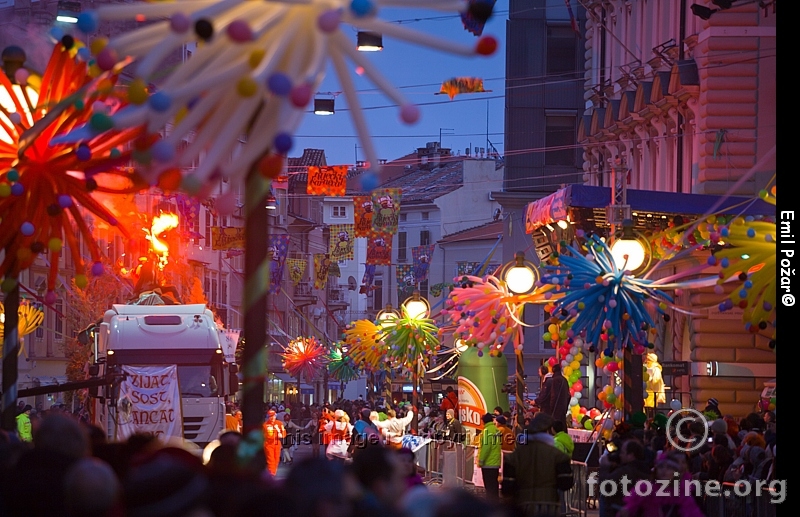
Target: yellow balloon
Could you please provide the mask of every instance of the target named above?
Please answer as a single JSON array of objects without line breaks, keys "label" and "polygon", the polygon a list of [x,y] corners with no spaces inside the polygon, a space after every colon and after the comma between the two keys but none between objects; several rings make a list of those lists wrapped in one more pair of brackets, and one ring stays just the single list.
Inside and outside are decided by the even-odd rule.
[{"label": "yellow balloon", "polygon": [[564,367],[562,371],[563,371],[564,376],[569,377],[572,373],[572,368],[569,366],[565,366],[567,367]]},{"label": "yellow balloon", "polygon": [[579,352],[574,355],[574,360],[580,362],[583,358],[583,354]]},{"label": "yellow balloon", "polygon": [[557,334],[558,332],[558,327],[554,324],[550,324],[548,328],[548,331],[552,334]]},{"label": "yellow balloon", "polygon": [[579,361],[575,360],[573,360],[569,365],[572,369],[574,371],[580,368],[580,365]]}]

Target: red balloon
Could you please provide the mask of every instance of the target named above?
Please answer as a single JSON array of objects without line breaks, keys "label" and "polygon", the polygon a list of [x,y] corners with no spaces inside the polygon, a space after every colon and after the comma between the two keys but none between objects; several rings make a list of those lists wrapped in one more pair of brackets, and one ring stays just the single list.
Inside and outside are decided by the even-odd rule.
[{"label": "red balloon", "polygon": [[618,369],[618,364],[614,362],[612,362],[608,364],[607,367],[610,372],[616,372]]},{"label": "red balloon", "polygon": [[582,382],[580,381],[576,381],[573,385],[574,390],[577,392],[578,392],[582,391],[583,387]]},{"label": "red balloon", "polygon": [[548,363],[551,367],[556,365],[558,362],[556,358],[555,357],[551,357],[548,359]]},{"label": "red balloon", "polygon": [[583,407],[581,407],[579,411],[581,415],[582,414],[586,414],[587,412],[587,408]]}]

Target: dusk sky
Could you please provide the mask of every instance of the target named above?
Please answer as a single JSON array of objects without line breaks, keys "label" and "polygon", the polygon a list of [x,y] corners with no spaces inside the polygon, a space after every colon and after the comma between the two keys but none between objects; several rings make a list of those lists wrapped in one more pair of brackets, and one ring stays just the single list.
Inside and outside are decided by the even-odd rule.
[{"label": "dusk sky", "polygon": [[[487,22],[483,35],[495,36],[499,43],[498,51],[492,56],[461,57],[383,36],[384,51],[363,54],[422,111],[420,119],[415,125],[406,125],[399,119],[399,108],[365,77],[352,74],[379,159],[394,160],[439,139],[441,129],[442,146],[464,154],[466,148],[487,147],[487,111],[488,115],[488,138],[502,155],[503,151],[505,66],[505,27],[508,16],[508,0],[497,0],[492,18]],[[304,148],[316,148],[325,150],[328,165],[352,164],[357,160],[366,160],[351,120],[344,94],[335,95],[336,114],[329,116],[306,115],[295,136],[294,146],[288,156],[300,156]],[[385,21],[402,21],[403,27],[473,46],[479,38],[465,30],[459,16],[428,10],[406,9],[382,9],[378,15]],[[447,95],[436,95],[442,82],[455,77],[476,77],[484,79],[484,88],[493,92],[457,95],[452,102]],[[319,91],[337,93],[342,89],[330,65]],[[356,33],[353,29],[352,38],[355,46]]]}]

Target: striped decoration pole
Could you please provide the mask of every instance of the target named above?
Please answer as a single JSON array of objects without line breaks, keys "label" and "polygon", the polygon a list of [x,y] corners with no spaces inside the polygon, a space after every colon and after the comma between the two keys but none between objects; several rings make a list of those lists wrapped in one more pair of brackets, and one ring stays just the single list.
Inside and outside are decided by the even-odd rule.
[{"label": "striped decoration pole", "polygon": [[245,340],[242,356],[243,376],[242,396],[243,430],[246,437],[253,431],[261,432],[264,414],[263,388],[267,373],[267,358],[268,298],[270,261],[268,255],[269,216],[266,207],[270,183],[258,170],[258,160],[247,175],[245,197],[245,258],[243,310],[244,316],[243,328]]},{"label": "striped decoration pole", "polygon": [[632,415],[644,412],[643,381],[643,368],[642,355],[634,353],[629,347],[625,347],[624,353],[623,384],[624,410],[625,420],[629,420]]},{"label": "striped decoration pole", "polygon": [[18,331],[19,309],[19,284],[17,278],[9,277],[3,280],[3,288],[11,287],[5,295],[4,306],[4,319],[3,326],[4,330],[2,380],[2,429],[12,432],[16,430],[16,422],[17,394],[19,339]]},{"label": "striped decoration pole", "polygon": [[522,350],[518,350],[515,352],[516,364],[516,371],[515,375],[516,381],[516,392],[515,394],[517,407],[516,412],[515,433],[519,434],[523,432],[524,428],[524,421],[526,408],[525,393],[526,389],[523,354]]}]

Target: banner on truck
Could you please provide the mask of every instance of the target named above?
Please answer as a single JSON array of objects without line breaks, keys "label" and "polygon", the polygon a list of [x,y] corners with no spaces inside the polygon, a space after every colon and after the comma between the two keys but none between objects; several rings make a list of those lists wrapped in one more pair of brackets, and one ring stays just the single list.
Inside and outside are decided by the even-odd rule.
[{"label": "banner on truck", "polygon": [[125,440],[135,433],[150,433],[160,438],[175,437],[182,437],[182,414],[181,399],[178,378],[177,365],[161,366],[132,366],[124,365],[123,370],[127,375],[120,385],[120,397],[117,404],[117,422],[116,439]]}]

